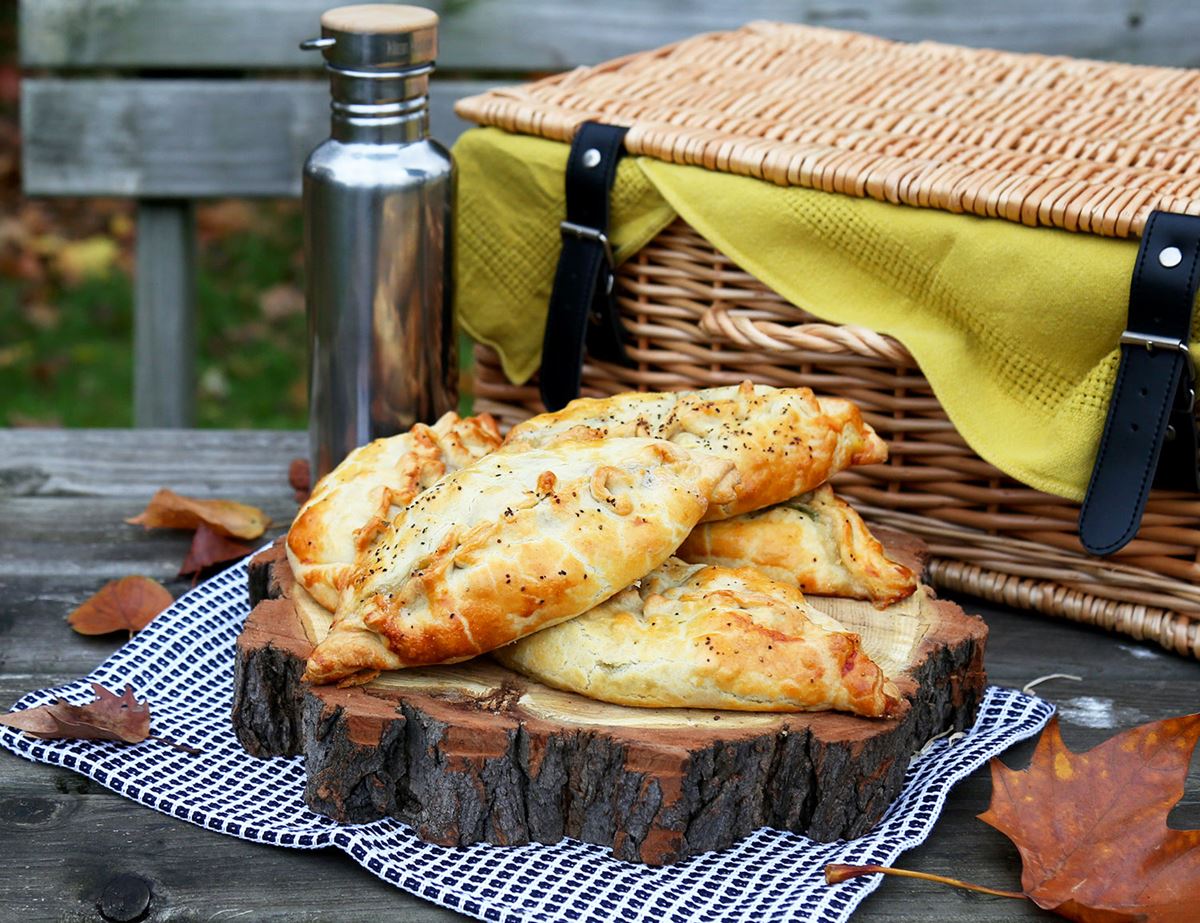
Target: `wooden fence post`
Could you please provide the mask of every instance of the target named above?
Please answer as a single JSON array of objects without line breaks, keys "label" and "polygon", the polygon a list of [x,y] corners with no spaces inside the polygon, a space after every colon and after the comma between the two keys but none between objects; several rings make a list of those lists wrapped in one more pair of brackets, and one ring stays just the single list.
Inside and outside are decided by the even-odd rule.
[{"label": "wooden fence post", "polygon": [[136,427],[189,427],[194,425],[196,380],[196,248],[194,204],[189,200],[143,199],[138,202],[134,326],[134,419]]}]

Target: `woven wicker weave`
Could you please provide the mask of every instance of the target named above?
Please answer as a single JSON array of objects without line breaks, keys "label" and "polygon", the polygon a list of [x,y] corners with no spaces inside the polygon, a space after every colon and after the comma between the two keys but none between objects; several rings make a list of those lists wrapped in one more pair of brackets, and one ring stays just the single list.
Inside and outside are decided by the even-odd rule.
[{"label": "woven wicker weave", "polygon": [[[1200,657],[1200,496],[1157,492],[1152,494],[1139,536],[1114,558],[1100,560],[1083,554],[1076,535],[1077,505],[1022,486],[977,457],[959,436],[907,351],[898,343],[866,329],[825,324],[797,309],[735,265],[679,220],[619,269],[617,298],[631,347],[632,368],[588,361],[584,368],[585,395],[599,396],[631,390],[694,388],[736,383],[747,377],[767,385],[808,387],[854,399],[890,446],[890,462],[843,473],[835,483],[871,520],[918,534],[929,542],[933,556],[931,574],[934,584],[1151,639],[1178,652]],[[492,350],[477,346],[476,409],[491,412],[509,425],[542,410],[535,380],[519,387],[508,383]]]},{"label": "woven wicker weave", "polygon": [[735,32],[706,34],[667,47],[459,101],[456,112],[477,123],[569,142],[581,121],[596,120],[631,126],[625,145],[631,153],[833,192],[1114,236],[1138,235],[1151,209],[1200,215],[1200,71],[1129,65],[971,49],[933,43],[905,44],[842,31],[773,23],[753,23]]},{"label": "woven wicker weave", "polygon": [[[837,192],[1118,236],[1136,236],[1151,208],[1200,214],[1200,73],[920,44],[907,45],[846,33],[796,26],[753,24],[737,32],[697,37],[674,46],[464,101],[458,111],[477,122],[566,141],[587,118],[632,125],[626,143],[631,152]],[[618,271],[617,293],[634,363],[630,368],[593,362],[584,365],[584,393],[598,396],[634,389],[687,389],[741,381],[809,388],[854,399],[891,447],[890,463],[843,473],[836,483],[873,520],[919,534],[931,544],[935,584],[1157,641],[1169,649],[1200,658],[1200,496],[1154,492],[1137,538],[1109,560],[1088,557],[1077,542],[1077,504],[1025,487],[978,458],[960,437],[903,345],[863,328],[830,325],[804,313],[739,268],[683,222],[678,220]],[[477,349],[476,405],[510,423],[541,410],[534,381],[520,387],[508,383],[493,352]]]}]

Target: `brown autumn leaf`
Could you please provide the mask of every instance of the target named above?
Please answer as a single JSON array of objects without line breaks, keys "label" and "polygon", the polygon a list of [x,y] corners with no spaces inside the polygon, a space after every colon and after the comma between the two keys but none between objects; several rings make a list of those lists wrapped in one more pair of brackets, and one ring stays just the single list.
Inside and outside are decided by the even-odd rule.
[{"label": "brown autumn leaf", "polygon": [[311,494],[312,483],[310,463],[306,458],[293,458],[289,465],[288,474],[289,485],[293,488],[296,501],[303,504]]},{"label": "brown autumn leaf", "polygon": [[1028,769],[1015,771],[992,759],[993,802],[980,818],[1009,837],[1017,847],[1023,860],[1022,890],[1039,906],[1078,921],[1134,920],[1161,923],[1195,920],[1200,892],[1200,830],[1173,830],[1166,825],[1168,814],[1183,795],[1192,752],[1200,738],[1200,713],[1146,724],[1128,730],[1081,754],[1072,753],[1063,743],[1056,718],[1044,729]]},{"label": "brown autumn leaf", "polygon": [[268,322],[277,323],[289,317],[304,314],[306,306],[304,292],[292,283],[280,283],[270,287],[259,295],[259,308],[262,315]]},{"label": "brown autumn leaf", "polygon": [[993,790],[991,805],[979,818],[1006,835],[1017,846],[1023,862],[1022,893],[999,891],[936,875],[874,866],[827,865],[824,877],[831,884],[861,875],[877,873],[930,880],[999,896],[1027,897],[1040,907],[1080,923],[1189,923],[1197,917],[1196,903],[1200,898],[1200,830],[1169,829],[1166,817],[1182,797],[1193,750],[1200,739],[1200,713],[1145,724],[1123,732],[1084,753],[1076,754],[1065,746],[1055,717],[1045,727],[1026,770],[1011,770],[996,758],[990,762]]},{"label": "brown autumn leaf", "polygon": [[204,242],[225,240],[231,236],[255,231],[260,226],[260,215],[254,205],[244,200],[235,199],[203,203],[196,211],[196,223],[198,236]]},{"label": "brown autumn leaf", "polygon": [[20,729],[33,736],[42,739],[110,740],[137,743],[148,738],[150,729],[150,714],[147,702],[137,702],[131,686],[127,685],[120,696],[98,684],[92,683],[96,698],[93,702],[82,706],[72,705],[61,699],[53,704],[39,706],[0,716],[0,724]]},{"label": "brown autumn leaf", "polygon": [[193,575],[198,577],[204,570],[215,565],[238,560],[252,552],[253,548],[224,536],[202,523],[197,529],[185,560],[179,572],[179,576]]},{"label": "brown autumn leaf", "polygon": [[173,595],[157,581],[143,576],[128,576],[108,582],[96,593],[85,601],[68,616],[68,622],[76,632],[86,635],[100,635],[122,630],[132,633],[139,631],[175,601]]},{"label": "brown autumn leaf", "polygon": [[220,499],[197,499],[179,495],[168,489],[160,489],[153,497],[144,511],[136,517],[124,520],[128,523],[144,525],[147,529],[160,528],[195,529],[204,523],[219,535],[248,540],[256,539],[263,534],[270,520],[260,508],[232,501]]}]

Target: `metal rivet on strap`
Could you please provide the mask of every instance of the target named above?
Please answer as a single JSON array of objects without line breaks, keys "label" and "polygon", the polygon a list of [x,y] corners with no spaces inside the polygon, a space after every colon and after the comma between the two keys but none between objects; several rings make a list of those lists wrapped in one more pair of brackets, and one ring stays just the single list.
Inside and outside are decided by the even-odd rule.
[{"label": "metal rivet on strap", "polygon": [[598,165],[602,159],[599,151],[594,148],[589,148],[582,154],[582,165],[586,168],[592,168]]},{"label": "metal rivet on strap", "polygon": [[1182,254],[1179,248],[1171,246],[1160,251],[1158,258],[1161,265],[1166,268],[1172,268],[1180,264],[1182,260]]}]

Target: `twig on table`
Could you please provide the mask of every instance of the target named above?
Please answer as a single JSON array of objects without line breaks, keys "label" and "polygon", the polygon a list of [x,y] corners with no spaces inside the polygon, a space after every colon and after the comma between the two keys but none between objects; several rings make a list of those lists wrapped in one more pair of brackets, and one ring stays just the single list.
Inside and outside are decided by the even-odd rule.
[{"label": "twig on table", "polygon": [[1022,689],[1025,694],[1033,694],[1032,691],[1038,685],[1051,680],[1060,679],[1064,679],[1081,683],[1084,679],[1080,676],[1062,673],[1052,673],[1034,679],[1028,682]]},{"label": "twig on table", "polygon": [[898,877],[914,878],[948,885],[962,889],[995,896],[1017,899],[1028,899],[1024,893],[994,889],[935,874],[875,865],[861,865],[830,864],[825,866],[825,879],[828,884],[837,884],[852,878],[870,874],[883,874]]}]

